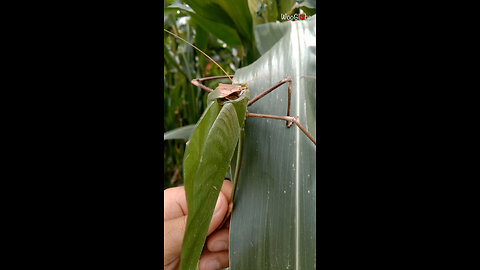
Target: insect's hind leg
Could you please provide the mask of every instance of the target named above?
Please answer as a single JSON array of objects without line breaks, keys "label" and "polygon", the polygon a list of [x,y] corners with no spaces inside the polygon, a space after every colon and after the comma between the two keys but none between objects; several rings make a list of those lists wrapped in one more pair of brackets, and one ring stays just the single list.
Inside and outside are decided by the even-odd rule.
[{"label": "insect's hind leg", "polygon": [[202,89],[208,91],[206,92],[211,92],[214,90],[210,88],[209,88],[201,83],[204,81],[208,81],[209,80],[233,77],[233,75],[228,76],[222,75],[224,76],[216,76],[201,78],[194,79],[190,82],[194,85],[201,88]]},{"label": "insect's hind leg", "polygon": [[[249,101],[247,106],[250,106],[257,101],[269,93],[276,89],[283,84],[287,82],[289,83],[288,88],[288,98],[287,115],[289,118],[290,114],[291,99],[292,85],[292,80],[289,78],[285,78],[270,88],[261,93],[251,100]],[[286,126],[289,127],[294,123],[292,121],[286,120]]]},{"label": "insect's hind leg", "polygon": [[299,129],[316,145],[316,141],[311,135],[298,121],[295,117],[287,116],[281,116],[271,115],[261,114],[251,113],[247,112],[247,117],[254,117],[263,118],[276,119],[289,121],[296,124]]}]

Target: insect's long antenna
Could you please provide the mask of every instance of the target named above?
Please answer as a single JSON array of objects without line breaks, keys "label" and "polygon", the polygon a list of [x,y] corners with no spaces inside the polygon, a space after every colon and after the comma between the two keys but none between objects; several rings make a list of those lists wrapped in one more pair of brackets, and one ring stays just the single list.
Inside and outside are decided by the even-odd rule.
[{"label": "insect's long antenna", "polygon": [[204,55],[211,61],[219,67],[227,76],[231,81],[233,85],[233,81],[230,76],[223,68],[210,57],[205,53],[195,46],[189,42],[185,40],[177,35],[165,29],[164,30],[164,31],[176,37],[185,42],[191,46],[196,49]]}]

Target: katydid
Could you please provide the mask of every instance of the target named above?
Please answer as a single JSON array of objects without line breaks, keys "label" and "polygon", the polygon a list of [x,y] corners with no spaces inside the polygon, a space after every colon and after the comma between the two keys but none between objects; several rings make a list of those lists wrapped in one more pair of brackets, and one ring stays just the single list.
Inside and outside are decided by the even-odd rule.
[{"label": "katydid", "polygon": [[[179,36],[164,29],[164,31],[187,43],[199,51],[219,67],[227,75],[195,79],[190,82],[199,88],[209,92],[207,108],[199,120],[187,145],[184,158],[184,174],[185,190],[188,208],[188,214],[185,234],[183,242],[181,260],[181,269],[196,269],[205,242],[208,229],[224,178],[229,167],[236,148],[238,149],[235,171],[233,178],[233,188],[228,212],[224,220],[225,223],[233,210],[233,201],[240,168],[245,122],[246,117],[254,117],[285,120],[287,129],[295,123],[308,139],[316,145],[316,141],[299,122],[297,118],[290,116],[292,82],[291,78],[285,78],[250,100],[250,93],[246,84],[233,85],[232,75],[228,75],[221,66],[199,49]],[[261,114],[248,112],[247,108],[266,95],[286,83],[288,83],[288,99],[287,112],[285,116]],[[202,84],[205,81],[226,78],[231,80],[232,84],[221,84],[214,90]]]}]

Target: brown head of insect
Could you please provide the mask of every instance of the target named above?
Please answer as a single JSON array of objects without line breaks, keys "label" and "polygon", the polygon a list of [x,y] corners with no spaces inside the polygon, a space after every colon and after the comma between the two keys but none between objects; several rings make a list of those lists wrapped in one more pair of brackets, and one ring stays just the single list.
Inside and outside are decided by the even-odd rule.
[{"label": "brown head of insect", "polygon": [[235,100],[241,96],[247,89],[247,87],[243,85],[227,84],[219,83],[218,87],[215,89],[219,91],[220,97],[224,100]]}]

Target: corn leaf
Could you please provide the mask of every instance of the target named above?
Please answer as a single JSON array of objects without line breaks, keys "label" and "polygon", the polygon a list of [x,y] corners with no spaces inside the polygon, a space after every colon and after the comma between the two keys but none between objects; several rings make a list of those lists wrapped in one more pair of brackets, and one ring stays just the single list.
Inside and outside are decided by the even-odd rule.
[{"label": "corn leaf", "polygon": [[[234,206],[230,228],[230,270],[259,269],[316,269],[316,203],[316,147],[295,125],[286,129],[285,121],[259,118],[247,118],[245,126],[245,141],[241,171],[235,194]],[[316,86],[315,82],[316,64],[316,16],[312,17],[305,21],[299,21],[267,24],[256,27],[257,34],[259,47],[269,48],[256,62],[237,71],[234,78],[239,83],[247,82],[252,98],[287,76],[293,80],[291,114],[298,117],[300,123],[316,138]],[[278,115],[285,115],[287,110],[287,94],[288,84],[284,84],[249,107],[248,112]],[[275,35],[267,35],[263,33],[275,33]]]}]

